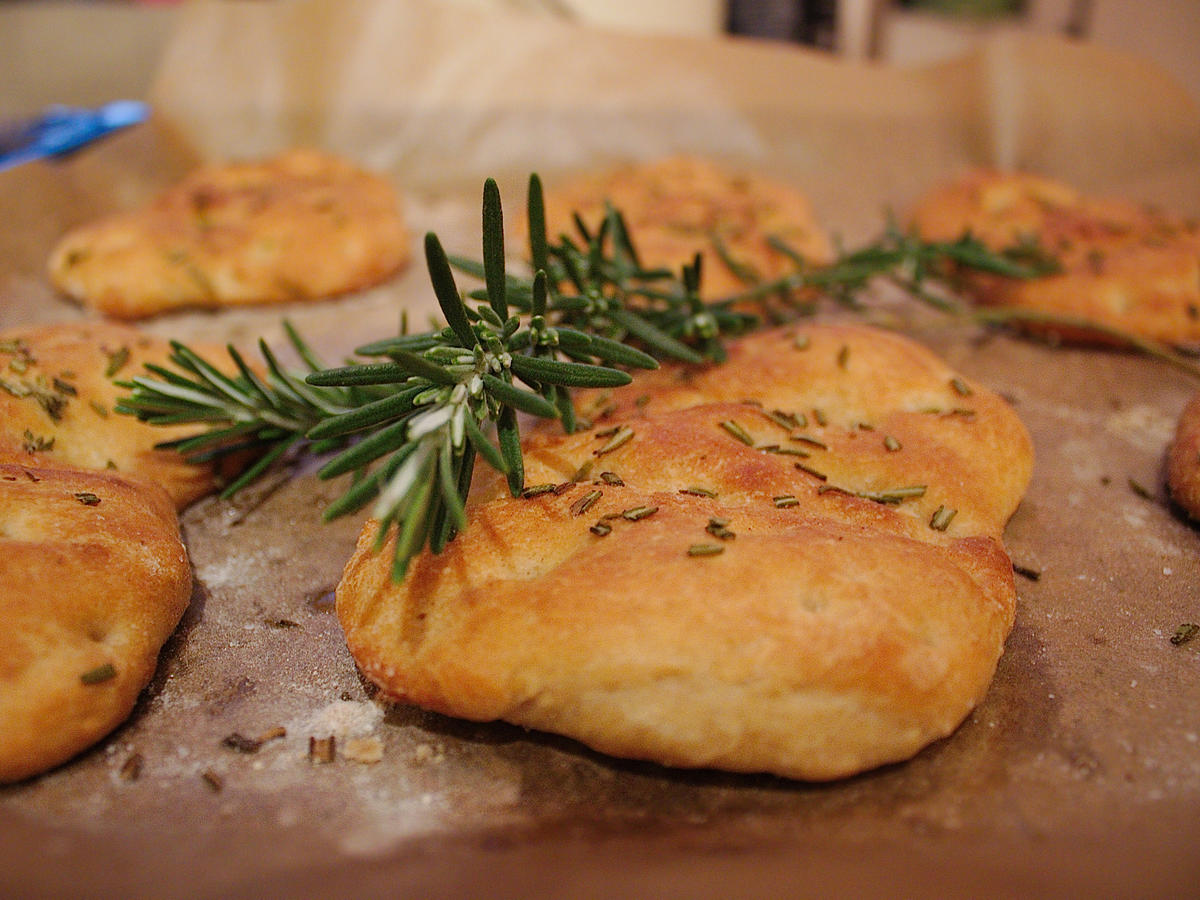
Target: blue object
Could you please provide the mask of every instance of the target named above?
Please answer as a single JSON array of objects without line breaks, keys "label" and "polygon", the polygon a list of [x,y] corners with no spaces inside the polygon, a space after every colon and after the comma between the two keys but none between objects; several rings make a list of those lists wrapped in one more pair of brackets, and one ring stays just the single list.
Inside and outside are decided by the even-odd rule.
[{"label": "blue object", "polygon": [[47,108],[41,116],[28,121],[0,127],[0,171],[32,160],[65,154],[109,133],[144,121],[149,116],[149,106],[141,101],[118,100],[94,109],[79,108],[57,105]]}]

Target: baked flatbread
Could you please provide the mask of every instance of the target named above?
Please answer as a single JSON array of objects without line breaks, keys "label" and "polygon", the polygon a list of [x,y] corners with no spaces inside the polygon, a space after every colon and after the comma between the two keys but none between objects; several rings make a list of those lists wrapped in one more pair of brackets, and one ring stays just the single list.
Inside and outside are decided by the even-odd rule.
[{"label": "baked flatbread", "polygon": [[132,482],[112,473],[40,468],[0,463],[0,619],[5,625],[0,631],[0,783],[23,779],[64,762],[102,738],[129,715],[139,694],[153,675],[159,650],[178,622],[190,598],[191,572],[172,505],[165,492],[152,484]]},{"label": "baked flatbread", "polygon": [[[967,285],[981,302],[1086,319],[1121,331],[1170,343],[1185,343],[1200,340],[1200,222],[1120,199],[1089,197],[1060,182],[1026,173],[976,171],[932,192],[917,205],[911,223],[923,237],[933,240],[953,240],[968,232],[996,251],[1030,243],[1059,260],[1060,272],[1029,280],[972,274]],[[1065,338],[1109,343],[1113,339],[1082,327],[1045,326]]]},{"label": "baked flatbread", "polygon": [[675,156],[646,163],[632,164],[547,187],[545,198],[548,237],[553,240],[561,233],[577,234],[572,215],[577,213],[593,232],[605,218],[606,201],[623,213],[642,263],[649,268],[664,267],[677,272],[699,252],[703,255],[701,293],[706,300],[720,299],[747,288],[747,281],[729,265],[717,248],[719,242],[738,265],[766,280],[795,269],[795,262],[771,246],[770,237],[779,238],[814,265],[828,262],[833,255],[829,239],[817,224],[808,199],[792,187],[757,175],[731,172],[708,160],[686,156]]},{"label": "baked flatbread", "polygon": [[567,735],[606,753],[680,766],[772,773],[813,780],[838,778],[907,757],[954,729],[986,692],[1014,616],[1013,570],[999,536],[1028,483],[1033,456],[1028,435],[1007,404],[906,339],[865,328],[809,326],[761,333],[732,344],[727,365],[711,368],[666,367],[602,398],[607,412],[590,430],[570,436],[539,429],[526,439],[526,486],[553,485],[558,489],[511,499],[495,476],[480,476],[470,506],[470,526],[438,556],[419,556],[400,585],[390,581],[390,543],[374,554],[375,525],[368,523],[336,593],[338,610],[354,659],[386,696],[471,720],[499,719]]},{"label": "baked flatbread", "polygon": [[150,480],[162,486],[179,509],[216,488],[212,466],[191,464],[179,453],[170,449],[154,449],[157,444],[195,433],[195,426],[152,426],[114,411],[116,400],[127,392],[112,382],[143,374],[145,362],[165,363],[169,353],[169,342],[123,325],[90,321],[0,330],[0,460],[35,467],[50,466],[102,470]]},{"label": "baked flatbread", "polygon": [[1192,519],[1200,520],[1200,392],[1187,403],[1181,414],[1173,441],[1168,450],[1167,465],[1167,483],[1172,498]]},{"label": "baked flatbread", "polygon": [[410,240],[394,189],[387,180],[334,156],[311,150],[292,150],[266,160],[201,167],[142,209],[112,215],[67,233],[50,256],[50,279],[62,292],[110,316],[132,320],[183,307],[218,307],[319,299],[377,284],[400,270],[410,260]]}]

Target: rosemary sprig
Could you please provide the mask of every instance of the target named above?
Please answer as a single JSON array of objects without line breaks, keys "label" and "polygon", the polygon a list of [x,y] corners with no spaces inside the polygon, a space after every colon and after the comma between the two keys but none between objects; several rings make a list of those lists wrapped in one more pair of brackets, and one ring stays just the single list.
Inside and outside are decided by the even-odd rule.
[{"label": "rosemary sprig", "polygon": [[150,365],[149,374],[121,383],[131,391],[117,408],[154,424],[201,423],[208,429],[202,434],[168,444],[198,461],[251,452],[258,460],[223,492],[232,495],[291,453],[334,454],[319,471],[320,478],[354,475],[349,489],[325,511],[326,519],[353,513],[373,502],[380,547],[395,526],[394,578],[402,579],[412,558],[427,544],[437,553],[466,522],[464,504],[477,456],[505,474],[514,496],[525,487],[517,413],[574,422],[568,391],[575,387],[616,387],[631,381],[629,374],[606,364],[656,368],[655,359],[612,338],[548,325],[547,277],[540,271],[532,279],[527,315],[510,315],[501,203],[495,181],[487,180],[483,193],[483,293],[478,303],[464,303],[440,240],[431,233],[425,237],[425,255],[433,289],[447,325],[439,330],[399,336],[356,349],[357,361],[326,369],[292,327],[286,333],[308,371],[302,376],[286,372],[265,342],[259,342],[266,374],[259,374],[230,346],[234,374],[224,373],[180,343],[172,344],[171,368]]}]

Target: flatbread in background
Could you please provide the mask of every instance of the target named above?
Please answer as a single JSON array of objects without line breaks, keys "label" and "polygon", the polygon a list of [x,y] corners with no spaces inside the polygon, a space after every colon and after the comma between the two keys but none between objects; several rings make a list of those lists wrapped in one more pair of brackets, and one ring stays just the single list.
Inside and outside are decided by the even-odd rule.
[{"label": "flatbread in background", "polygon": [[547,236],[553,241],[564,233],[581,242],[574,218],[576,214],[593,234],[602,223],[610,205],[622,213],[643,266],[678,271],[698,254],[702,257],[702,297],[719,300],[746,288],[757,280],[768,280],[795,269],[796,261],[771,243],[779,240],[813,266],[830,261],[833,254],[829,238],[817,221],[808,199],[798,189],[748,170],[737,171],[696,156],[675,156],[642,163],[634,163],[546,185]]},{"label": "flatbread in background", "polygon": [[1167,453],[1167,485],[1172,499],[1191,519],[1200,521],[1200,392],[1189,401],[1180,414],[1173,439]]},{"label": "flatbread in background", "polygon": [[31,467],[0,462],[0,622],[0,783],[24,779],[64,762],[105,736],[129,715],[138,696],[155,671],[158,652],[183,615],[191,594],[191,570],[171,501],[158,486],[128,480],[111,472]]},{"label": "flatbread in background", "polygon": [[297,148],[267,159],[202,166],[141,209],[120,213],[74,228],[56,245],[49,262],[50,277],[59,290],[106,315],[123,319],[137,319],[180,308],[206,308],[316,300],[375,285],[400,271],[410,259],[410,240],[395,190],[386,178],[366,171],[332,154]]},{"label": "flatbread in background", "polygon": [[0,461],[29,466],[100,470],[155,482],[164,489],[179,509],[216,489],[216,475],[211,465],[192,464],[174,449],[157,449],[157,444],[196,433],[196,426],[153,426],[115,411],[116,401],[128,392],[113,382],[144,374],[145,363],[167,364],[170,343],[129,326],[103,322],[72,322],[0,330]]},{"label": "flatbread in background", "polygon": [[[1185,218],[1130,199],[1089,196],[1060,181],[1027,173],[976,170],[956,181],[937,188],[916,204],[911,222],[920,235],[930,240],[951,241],[970,233],[995,251],[1027,247],[1056,260],[1058,272],[1027,280],[971,273],[966,279],[969,292],[985,303],[1092,322],[1138,336],[1175,344],[1200,341],[1200,220]],[[1072,339],[1111,343],[1113,339],[1082,325],[1037,326]]]},{"label": "flatbread in background", "polygon": [[[368,522],[337,591],[337,607],[351,652],[364,674],[391,698],[467,719],[499,719],[567,735],[603,752],[677,766],[771,773],[813,781],[840,778],[905,758],[952,732],[986,692],[1016,612],[1013,569],[999,536],[1029,482],[1033,458],[1029,435],[1003,399],[966,381],[913,341],[861,327],[809,327],[756,334],[737,342],[713,379],[681,367],[622,388],[633,401],[583,433],[527,439],[527,485],[546,483],[533,497],[513,499],[484,478],[477,487],[466,530],[439,555],[418,556],[402,584],[390,578],[394,535],[376,553],[376,525]],[[704,398],[720,375],[747,393],[739,402]]]}]

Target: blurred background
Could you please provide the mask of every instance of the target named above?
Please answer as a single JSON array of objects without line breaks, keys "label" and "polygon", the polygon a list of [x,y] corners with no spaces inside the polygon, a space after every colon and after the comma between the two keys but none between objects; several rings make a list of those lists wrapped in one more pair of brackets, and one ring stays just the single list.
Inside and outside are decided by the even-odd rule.
[{"label": "blurred background", "polygon": [[[659,34],[692,35],[730,34],[752,39],[793,43],[869,64],[918,65],[965,53],[976,42],[999,31],[1018,30],[1058,34],[1142,56],[1174,76],[1200,102],[1200,0],[440,0],[467,6],[499,6],[607,28]],[[91,103],[122,96],[136,96],[152,75],[159,50],[184,0],[0,0],[0,113],[19,111],[12,108],[18,96],[22,105],[58,102]],[[94,54],[96,79],[86,84],[56,82],[55,54],[70,54],[71,65],[61,67],[63,73],[80,71],[80,54]],[[100,16],[110,20],[115,13],[127,21],[99,47],[79,39]],[[19,84],[23,72],[45,73],[37,86]],[[257,2],[290,2],[286,0],[253,0]]]}]

